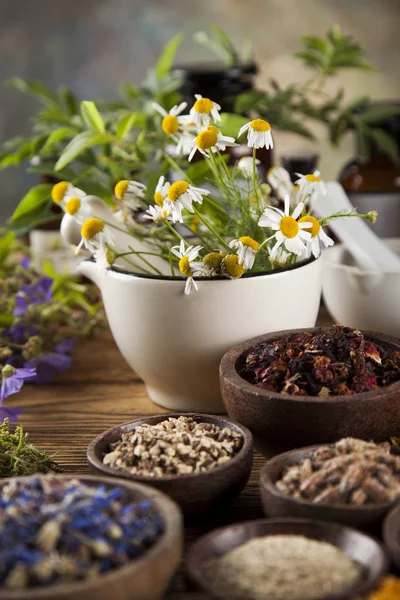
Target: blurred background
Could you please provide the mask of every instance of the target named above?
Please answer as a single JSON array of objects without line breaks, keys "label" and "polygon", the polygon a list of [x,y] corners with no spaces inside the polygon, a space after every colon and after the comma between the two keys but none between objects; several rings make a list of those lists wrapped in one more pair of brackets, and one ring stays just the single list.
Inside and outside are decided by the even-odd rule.
[{"label": "blurred background", "polygon": [[[180,31],[185,34],[185,40],[179,51],[178,60],[189,62],[213,58],[212,54],[192,41],[193,33],[214,23],[225,29],[240,49],[246,38],[251,38],[254,45],[254,57],[260,68],[256,83],[262,89],[271,76],[284,85],[307,78],[307,70],[291,56],[300,46],[300,36],[307,34],[324,35],[333,23],[338,23],[345,34],[352,34],[367,51],[367,55],[378,70],[372,73],[350,71],[330,85],[344,84],[349,99],[358,94],[369,94],[375,99],[396,100],[400,98],[400,80],[399,76],[400,40],[398,29],[400,14],[400,2],[396,0],[205,0],[198,2],[182,0],[71,0],[67,3],[50,0],[0,0],[0,82],[15,75],[26,79],[37,79],[54,88],[63,83],[74,90],[80,99],[100,99],[111,100],[117,96],[121,82],[140,83],[159,55],[166,41]],[[275,138],[276,157],[285,152],[318,151],[322,156],[320,166],[325,179],[334,178],[353,151],[351,134],[338,149],[332,149],[323,131],[319,135],[319,145],[290,134],[278,133]],[[29,118],[37,109],[37,103],[14,89],[0,86],[0,142],[14,135],[29,131]],[[34,176],[27,176],[21,167],[0,172],[0,223],[8,217],[29,187],[35,183]]]}]

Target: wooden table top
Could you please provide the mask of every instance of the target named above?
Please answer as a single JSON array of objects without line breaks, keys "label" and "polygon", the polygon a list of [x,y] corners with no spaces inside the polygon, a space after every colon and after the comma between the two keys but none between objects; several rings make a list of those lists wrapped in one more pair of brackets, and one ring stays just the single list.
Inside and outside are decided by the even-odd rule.
[{"label": "wooden table top", "polygon": [[[68,474],[88,473],[86,450],[93,438],[108,428],[139,417],[170,412],[153,403],[147,396],[144,384],[130,368],[120,354],[109,331],[107,330],[90,339],[79,343],[74,351],[72,369],[68,372],[58,376],[52,384],[38,386],[26,385],[20,393],[10,399],[9,405],[21,407],[24,411],[19,421],[30,434],[30,440],[40,448],[57,454],[56,459]],[[237,499],[220,514],[206,517],[186,530],[186,548],[198,537],[216,527],[231,523],[264,517],[259,496],[259,471],[266,459],[256,450],[250,482]],[[182,570],[173,580],[170,591],[166,596],[167,600],[189,599],[196,600],[204,597],[198,594],[188,594]],[[318,325],[328,325],[332,322],[325,311],[321,311]]]}]

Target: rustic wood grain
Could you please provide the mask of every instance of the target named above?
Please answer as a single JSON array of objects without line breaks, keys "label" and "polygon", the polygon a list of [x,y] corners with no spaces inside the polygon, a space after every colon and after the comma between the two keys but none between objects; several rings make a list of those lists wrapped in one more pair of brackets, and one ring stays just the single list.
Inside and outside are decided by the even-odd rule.
[{"label": "rustic wood grain", "polygon": [[[147,397],[144,384],[130,368],[121,356],[108,329],[89,340],[79,343],[73,353],[73,368],[56,379],[54,383],[40,386],[28,385],[16,396],[10,398],[9,405],[21,407],[24,411],[19,422],[30,432],[31,441],[39,447],[57,455],[57,460],[68,474],[88,473],[86,454],[87,447],[93,438],[108,428],[141,416],[158,414],[169,412],[156,405]],[[200,535],[216,527],[235,522],[263,517],[259,489],[260,468],[266,462],[264,457],[256,450],[251,477],[247,486],[235,501],[221,512],[205,516],[195,525],[186,529],[186,548]],[[181,571],[174,579],[168,600],[188,589]],[[331,320],[325,311],[321,311],[319,325],[330,325]],[[184,598],[192,598],[186,593]],[[193,600],[199,596],[193,595]]]}]

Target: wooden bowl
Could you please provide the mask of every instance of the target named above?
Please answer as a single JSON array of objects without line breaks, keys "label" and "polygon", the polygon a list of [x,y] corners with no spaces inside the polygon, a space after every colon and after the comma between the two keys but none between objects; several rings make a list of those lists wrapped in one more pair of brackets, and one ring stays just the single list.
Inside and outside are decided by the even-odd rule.
[{"label": "wooden bowl", "polygon": [[362,506],[355,506],[343,504],[330,505],[324,504],[316,504],[312,502],[292,497],[279,491],[275,485],[285,469],[290,466],[299,464],[304,459],[308,457],[321,446],[312,446],[291,451],[278,455],[269,461],[262,467],[260,475],[260,486],[263,508],[267,517],[288,517],[311,518],[319,520],[335,522],[360,528],[375,524],[381,520],[393,505],[393,502]]},{"label": "wooden bowl", "polygon": [[[251,432],[245,427],[219,416],[187,413],[173,413],[143,418],[111,428],[99,436],[89,445],[87,453],[89,468],[93,472],[140,482],[153,486],[167,494],[178,503],[187,517],[195,515],[205,510],[213,509],[222,503],[231,499],[238,495],[245,486],[251,473],[253,454],[253,444]],[[143,424],[156,424],[170,417],[185,416],[193,417],[196,421],[214,424],[222,428],[228,427],[242,435],[243,439],[243,445],[239,452],[228,462],[208,472],[196,474],[160,477],[151,477],[140,475],[134,475],[104,465],[102,461],[104,454],[110,450],[110,445],[120,439],[123,433],[128,432]]]},{"label": "wooden bowl", "polygon": [[392,560],[393,564],[400,570],[400,504],[392,509],[384,520],[383,529],[383,540]]},{"label": "wooden bowl", "polygon": [[[330,543],[338,548],[365,568],[365,577],[357,584],[340,595],[331,596],[319,600],[352,600],[365,595],[376,588],[380,580],[387,570],[387,559],[384,551],[376,540],[354,529],[331,523],[306,519],[271,519],[265,520],[250,521],[214,530],[209,534],[204,536],[193,545],[187,558],[186,568],[188,576],[192,583],[214,598],[226,598],[214,592],[203,576],[203,570],[206,562],[225,553],[255,537],[281,534],[300,535],[313,539]],[[241,596],[239,600],[247,600]]]},{"label": "wooden bowl", "polygon": [[[183,547],[183,528],[181,512],[175,503],[163,494],[147,486],[113,478],[83,475],[79,475],[75,477],[68,475],[56,475],[56,479],[69,480],[75,478],[84,483],[91,486],[104,485],[110,488],[117,486],[124,489],[131,496],[133,501],[151,500],[165,524],[165,531],[157,542],[140,558],[93,579],[71,583],[63,583],[54,585],[15,591],[0,589],[0,600],[111,600],[160,600],[172,577],[179,565]],[[28,481],[38,476],[3,479],[0,483],[1,488],[11,481]]]},{"label": "wooden bowl", "polygon": [[[289,448],[336,441],[344,437],[355,437],[368,440],[383,441],[391,436],[400,434],[400,381],[380,389],[351,396],[330,396],[328,400],[312,396],[298,397],[273,392],[256,387],[241,377],[238,372],[246,351],[253,346],[261,343],[274,341],[290,333],[311,332],[321,331],[320,327],[276,332],[257,337],[234,347],[225,354],[220,365],[220,381],[222,396],[230,417],[248,427],[255,435],[259,435],[265,442],[270,442]],[[367,338],[384,346],[400,350],[400,340],[381,334],[364,331]]]}]

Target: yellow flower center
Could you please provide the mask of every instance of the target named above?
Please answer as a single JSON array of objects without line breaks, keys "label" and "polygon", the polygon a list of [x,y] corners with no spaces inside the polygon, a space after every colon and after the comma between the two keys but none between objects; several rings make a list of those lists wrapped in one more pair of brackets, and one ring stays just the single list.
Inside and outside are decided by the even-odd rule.
[{"label": "yellow flower center", "polygon": [[248,236],[243,236],[239,238],[239,241],[244,245],[249,247],[256,252],[258,252],[257,251],[259,247],[259,243],[255,240],[252,238]]},{"label": "yellow flower center", "polygon": [[210,113],[213,107],[213,103],[210,99],[206,98],[202,98],[195,101],[193,108],[197,113],[208,114]]},{"label": "yellow flower center", "polygon": [[306,181],[311,182],[320,182],[321,180],[321,178],[313,174],[307,174],[305,177]]},{"label": "yellow flower center", "polygon": [[256,119],[252,121],[251,121],[250,125],[253,130],[257,132],[265,132],[271,129],[270,124],[266,121],[262,119]]},{"label": "yellow flower center", "polygon": [[82,237],[86,239],[91,239],[94,237],[104,229],[104,221],[98,218],[91,218],[84,222],[81,231]]},{"label": "yellow flower center", "polygon": [[274,171],[280,167],[276,166],[272,166],[272,167],[268,169],[267,174],[267,176],[271,175],[273,171]]},{"label": "yellow flower center", "polygon": [[62,181],[53,186],[51,194],[53,200],[56,204],[60,204],[64,197],[67,189],[70,184],[68,183],[70,182]]},{"label": "yellow flower center", "polygon": [[184,256],[180,259],[179,264],[179,269],[182,274],[186,277],[191,277],[192,273],[189,260],[187,256]]},{"label": "yellow flower center", "polygon": [[224,259],[224,267],[226,274],[230,277],[235,279],[240,277],[244,274],[245,270],[242,265],[239,265],[238,258],[237,254],[229,254]]},{"label": "yellow flower center", "polygon": [[123,200],[124,195],[127,189],[129,184],[129,180],[120,180],[116,185],[114,189],[114,193],[116,197],[120,200]]},{"label": "yellow flower center", "polygon": [[163,118],[162,123],[162,129],[167,135],[171,135],[176,134],[179,128],[179,125],[177,117],[173,115],[168,115]]},{"label": "yellow flower center", "polygon": [[68,214],[73,215],[78,211],[81,205],[81,200],[77,197],[71,197],[67,202],[65,206],[65,210]]},{"label": "yellow flower center", "polygon": [[293,187],[293,191],[295,192],[298,192],[300,189],[300,185],[296,184],[298,185],[294,185]]},{"label": "yellow flower center", "polygon": [[189,226],[190,230],[194,233],[197,233],[199,229],[198,225],[201,222],[199,217],[193,217],[191,221],[190,228]]},{"label": "yellow flower center", "polygon": [[169,201],[173,202],[177,201],[180,197],[182,195],[187,192],[189,185],[190,184],[184,181],[177,181],[170,186],[168,190],[168,197]]},{"label": "yellow flower center", "polygon": [[207,150],[214,146],[218,140],[218,133],[212,130],[208,129],[200,132],[196,138],[196,144],[199,149],[203,150]]},{"label": "yellow flower center", "polygon": [[218,270],[221,265],[222,260],[223,260],[226,255],[226,253],[211,252],[204,257],[203,262],[206,268],[210,269],[211,270]]},{"label": "yellow flower center", "polygon": [[162,205],[163,207],[164,199],[164,198],[162,194],[158,191],[157,190],[154,194],[154,203],[161,207]]},{"label": "yellow flower center", "polygon": [[217,134],[217,137],[220,132],[220,129],[217,127],[213,125],[209,125],[207,128],[207,130],[211,131]]},{"label": "yellow flower center", "polygon": [[311,233],[311,236],[314,237],[318,236],[319,233],[321,228],[319,221],[314,217],[310,215],[303,217],[299,219],[299,222],[309,222],[310,224],[311,225],[303,230]]},{"label": "yellow flower center", "polygon": [[293,217],[289,216],[285,216],[281,218],[280,226],[280,230],[283,235],[287,238],[295,238],[299,231],[299,226],[297,221]]}]

